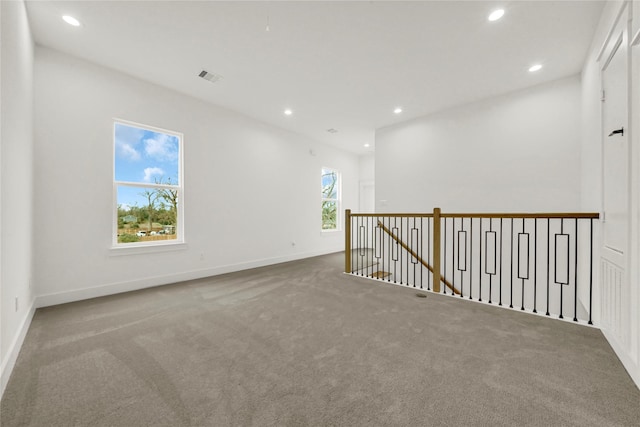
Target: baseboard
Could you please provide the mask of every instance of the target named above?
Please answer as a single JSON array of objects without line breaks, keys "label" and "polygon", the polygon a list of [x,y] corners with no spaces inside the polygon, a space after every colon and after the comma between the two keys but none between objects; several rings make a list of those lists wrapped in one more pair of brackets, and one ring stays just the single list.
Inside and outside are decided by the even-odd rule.
[{"label": "baseboard", "polygon": [[622,345],[620,345],[618,341],[613,334],[609,333],[606,329],[602,328],[601,329],[602,332],[630,376],[640,390],[640,367],[627,353]]},{"label": "baseboard", "polygon": [[112,283],[88,288],[36,296],[35,307],[39,308],[72,302],[121,293],[190,280],[213,276],[292,261],[339,252],[341,250],[331,250],[315,251],[278,257],[268,258],[233,264],[184,272],[168,275],[154,276],[135,280]]},{"label": "baseboard", "polygon": [[5,359],[2,363],[0,370],[0,400],[10,379],[10,376],[17,360],[21,348],[34,315],[36,307],[35,302],[32,303],[18,330],[18,332],[11,343]]}]

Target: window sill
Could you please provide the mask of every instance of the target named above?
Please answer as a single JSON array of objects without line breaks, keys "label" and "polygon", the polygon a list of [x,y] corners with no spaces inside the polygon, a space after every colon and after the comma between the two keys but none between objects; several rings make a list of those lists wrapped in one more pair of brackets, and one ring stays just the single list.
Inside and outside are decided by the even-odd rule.
[{"label": "window sill", "polygon": [[145,254],[167,252],[182,250],[186,250],[189,246],[184,242],[176,242],[174,243],[152,244],[151,245],[147,244],[139,245],[133,244],[113,246],[109,249],[109,256],[124,256],[140,254]]},{"label": "window sill", "polygon": [[339,233],[343,231],[340,229],[331,229],[329,230],[321,230],[321,233],[324,234],[326,233],[327,234]]}]

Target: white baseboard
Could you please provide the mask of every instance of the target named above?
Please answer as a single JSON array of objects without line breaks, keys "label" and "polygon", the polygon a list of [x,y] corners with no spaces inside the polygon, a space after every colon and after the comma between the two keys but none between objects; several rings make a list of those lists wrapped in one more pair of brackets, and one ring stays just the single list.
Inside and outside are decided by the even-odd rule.
[{"label": "white baseboard", "polygon": [[12,342],[11,343],[5,359],[2,363],[0,370],[0,400],[8,383],[9,379],[18,357],[21,348],[32,320],[35,313],[35,302],[32,303],[23,320]]},{"label": "white baseboard", "polygon": [[625,350],[623,346],[617,340],[614,335],[609,332],[604,328],[600,328],[602,332],[614,351],[630,376],[640,390],[640,367],[637,362],[635,362]]},{"label": "white baseboard", "polygon": [[195,270],[168,275],[154,276],[135,280],[112,283],[89,288],[68,291],[37,296],[35,302],[35,307],[39,308],[121,293],[190,280],[213,276],[281,263],[333,253],[341,251],[333,249],[331,250],[315,251],[270,258],[267,258],[234,264]]}]

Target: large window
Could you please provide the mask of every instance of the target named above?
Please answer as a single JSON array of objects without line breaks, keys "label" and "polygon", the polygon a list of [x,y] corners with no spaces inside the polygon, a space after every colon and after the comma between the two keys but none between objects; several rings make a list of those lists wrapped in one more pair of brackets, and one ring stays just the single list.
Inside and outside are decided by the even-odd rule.
[{"label": "large window", "polygon": [[340,230],[340,200],[341,196],[340,181],[340,175],[338,171],[327,168],[322,168],[321,176],[322,198],[322,231],[335,230]]},{"label": "large window", "polygon": [[124,121],[116,120],[114,124],[114,197],[115,203],[114,246],[139,246],[169,244],[183,241],[182,170],[182,134]]}]

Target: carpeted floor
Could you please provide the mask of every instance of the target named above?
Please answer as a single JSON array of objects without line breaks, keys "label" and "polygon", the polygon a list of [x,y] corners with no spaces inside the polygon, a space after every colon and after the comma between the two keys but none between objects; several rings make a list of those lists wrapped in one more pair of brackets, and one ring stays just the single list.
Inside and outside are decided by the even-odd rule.
[{"label": "carpeted floor", "polygon": [[599,330],[432,294],[419,299],[414,290],[341,274],[342,253],[38,310],[1,403],[1,427],[20,426],[377,426],[640,426],[640,394]]}]

